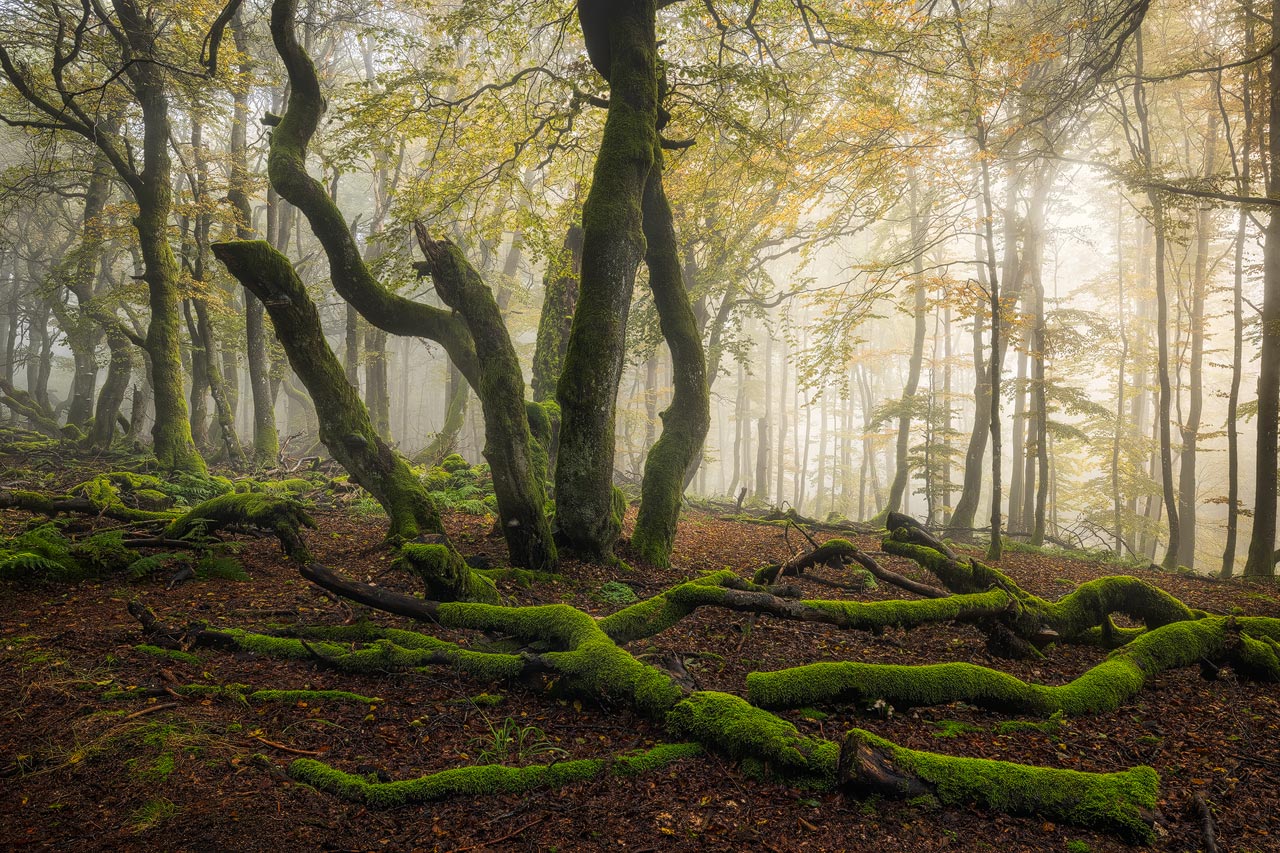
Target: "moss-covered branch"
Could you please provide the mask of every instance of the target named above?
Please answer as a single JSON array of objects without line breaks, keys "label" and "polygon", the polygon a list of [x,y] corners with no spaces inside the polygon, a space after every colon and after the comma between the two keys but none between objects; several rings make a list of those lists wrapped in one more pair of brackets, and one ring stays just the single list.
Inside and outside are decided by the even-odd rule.
[{"label": "moss-covered branch", "polygon": [[676,761],[701,755],[702,747],[693,743],[659,745],[640,753],[618,755],[612,758],[571,760],[552,764],[517,767],[494,764],[454,768],[415,779],[392,782],[374,782],[364,777],[344,772],[322,762],[300,758],[290,765],[288,773],[295,780],[341,797],[376,807],[391,807],[439,800],[454,796],[473,796],[521,793],[541,788],[553,788],[603,775],[631,776],[661,768]]},{"label": "moss-covered branch", "polygon": [[645,601],[637,603],[600,620],[601,627],[618,642],[625,643],[653,635],[669,628],[701,606],[714,606],[736,611],[768,615],[795,621],[829,624],[839,628],[879,632],[891,627],[907,628],[947,621],[976,621],[1004,613],[1009,605],[1009,597],[1001,589],[970,595],[914,601],[859,602],[836,600],[795,600],[784,598],[764,588],[742,582],[732,572],[722,571],[677,586]]},{"label": "moss-covered branch", "polygon": [[963,562],[926,545],[904,539],[914,538],[908,528],[900,527],[882,543],[886,552],[911,559],[932,573],[953,593],[971,593],[996,587],[1006,590],[1018,603],[1020,610],[1009,626],[1020,636],[1027,637],[1044,628],[1056,631],[1062,641],[1102,643],[1113,646],[1121,645],[1137,633],[1116,631],[1109,618],[1113,613],[1144,622],[1148,631],[1174,622],[1204,618],[1207,613],[1189,607],[1165,591],[1141,579],[1130,576],[1110,576],[1089,581],[1058,601],[1052,602],[1026,592],[1004,573],[975,559]]},{"label": "moss-covered branch", "polygon": [[847,734],[839,755],[839,781],[856,789],[894,797],[931,795],[944,805],[973,805],[1010,814],[1037,815],[1066,824],[1112,833],[1132,842],[1149,843],[1154,839],[1159,778],[1156,771],[1146,765],[1115,773],[1084,773],[1071,770],[1030,766],[991,760],[948,756],[904,748],[863,730],[853,729]]},{"label": "moss-covered branch", "polygon": [[756,704],[772,708],[802,707],[828,701],[851,701],[868,705],[880,699],[900,709],[963,702],[996,711],[1047,716],[1057,711],[1076,716],[1115,710],[1143,689],[1149,679],[1166,670],[1207,662],[1234,665],[1250,677],[1280,682],[1280,665],[1273,640],[1280,635],[1280,620],[1257,617],[1235,620],[1221,617],[1173,623],[1143,634],[1068,684],[1057,686],[1030,684],[1004,672],[965,662],[911,666],[839,662],[819,663],[772,672],[752,672],[747,678],[748,697]]}]

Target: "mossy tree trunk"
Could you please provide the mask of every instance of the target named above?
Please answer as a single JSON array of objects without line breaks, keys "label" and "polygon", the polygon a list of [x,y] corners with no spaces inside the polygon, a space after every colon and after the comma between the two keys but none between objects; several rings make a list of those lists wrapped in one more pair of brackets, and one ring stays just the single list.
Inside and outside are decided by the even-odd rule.
[{"label": "mossy tree trunk", "polygon": [[132,374],[133,363],[132,342],[118,322],[105,322],[103,326],[110,356],[106,378],[98,394],[93,425],[89,435],[89,445],[95,449],[108,449],[114,440],[116,423],[128,389]]},{"label": "mossy tree trunk", "polygon": [[306,386],[316,406],[321,440],[357,483],[371,493],[385,509],[390,519],[390,539],[410,540],[424,534],[443,534],[440,519],[422,484],[403,459],[384,442],[373,427],[366,408],[325,339],[318,312],[288,259],[262,241],[239,241],[212,245],[213,253],[241,283],[265,304],[293,369]]},{"label": "mossy tree trunk", "polygon": [[[135,219],[149,292],[150,319],[145,340],[150,361],[155,420],[152,430],[153,450],[162,468],[201,473],[207,470],[193,440],[186,401],[183,395],[183,374],[180,353],[178,266],[167,237],[171,192],[168,175],[167,107],[162,90],[144,98],[144,111],[165,114],[163,137],[152,129],[158,120],[147,119],[146,160],[164,162],[148,168],[149,179],[138,195],[138,213]],[[166,177],[158,178],[155,172],[162,169]]]},{"label": "mossy tree trunk", "polygon": [[[492,351],[479,358],[475,341],[482,338],[489,347],[511,348],[510,339],[494,307],[492,317],[474,288],[486,289],[472,269],[461,299],[468,308],[465,316],[401,297],[382,285],[371,273],[342,214],[324,186],[306,171],[307,148],[326,107],[314,65],[296,37],[294,22],[297,12],[297,0],[274,0],[271,16],[271,37],[288,73],[291,89],[288,105],[272,136],[267,167],[272,188],[304,214],[327,256],[332,283],[339,294],[369,322],[390,334],[424,337],[441,344],[487,408],[494,411],[496,433],[488,448],[502,520],[514,563],[531,568],[547,568],[555,561],[554,547],[550,544],[541,488],[530,484],[528,425],[516,426],[507,413],[524,410],[523,378],[513,382],[500,365],[506,356]],[[303,371],[294,363],[295,370],[315,396]],[[504,446],[524,440],[522,447]],[[355,392],[350,395],[365,410]]]},{"label": "mossy tree trunk", "polygon": [[544,509],[545,493],[531,454],[532,442],[524,400],[524,381],[517,355],[504,324],[495,297],[459,249],[447,240],[432,241],[421,224],[416,227],[418,242],[426,258],[440,298],[464,318],[475,340],[479,372],[480,399],[485,419],[485,459],[489,461],[500,512],[500,520],[513,564],[537,570],[554,567],[557,555]]},{"label": "mossy tree trunk", "polygon": [[583,231],[580,223],[575,222],[569,225],[561,251],[549,261],[544,279],[545,295],[540,317],[533,363],[532,387],[533,399],[537,402],[553,399],[561,373],[578,296],[582,254]]},{"label": "mossy tree trunk", "polygon": [[642,225],[642,199],[657,145],[658,79],[654,0],[627,0],[615,3],[585,0],[577,6],[589,56],[610,87],[609,107],[590,191],[583,209],[583,257],[580,289],[557,393],[562,415],[559,452],[556,465],[557,533],[571,548],[588,557],[608,557],[621,531],[620,520],[612,513],[616,399],[626,347],[625,333],[636,271],[646,249]]},{"label": "mossy tree trunk", "polygon": [[674,540],[687,471],[700,455],[710,423],[710,399],[702,340],[684,281],[672,212],[663,186],[661,150],[655,150],[655,163],[648,176],[643,201],[643,227],[647,245],[645,260],[649,273],[649,281],[662,332],[671,354],[673,373],[673,396],[670,406],[661,413],[662,434],[649,450],[644,467],[641,503],[632,542],[639,555],[657,565],[667,566]]}]

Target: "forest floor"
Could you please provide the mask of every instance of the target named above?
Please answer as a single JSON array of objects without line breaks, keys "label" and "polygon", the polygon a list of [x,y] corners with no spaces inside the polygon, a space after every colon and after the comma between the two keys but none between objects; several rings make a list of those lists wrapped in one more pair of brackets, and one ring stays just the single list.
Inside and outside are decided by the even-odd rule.
[{"label": "forest floor", "polygon": [[[1103,851],[1131,849],[1111,837],[1038,819],[805,790],[754,778],[722,758],[706,754],[631,778],[605,776],[555,789],[377,811],[290,781],[283,770],[299,755],[315,756],[342,769],[398,780],[495,759],[518,764],[608,755],[669,740],[660,728],[625,709],[567,700],[526,685],[489,684],[442,669],[374,677],[336,673],[311,663],[208,650],[182,655],[151,650],[124,605],[138,598],[171,625],[205,620],[213,626],[255,629],[287,623],[344,623],[359,617],[361,608],[340,602],[300,578],[272,539],[244,539],[239,558],[252,579],[192,581],[167,589],[168,575],[66,585],[2,584],[0,616],[0,849],[123,850],[662,850]],[[961,704],[885,715],[840,706],[782,713],[803,732],[833,739],[857,725],[913,749],[1091,771],[1111,771],[1148,763],[1161,774],[1160,809],[1167,822],[1155,848],[1182,851],[1201,847],[1201,823],[1191,804],[1198,791],[1211,805],[1222,850],[1280,851],[1280,690],[1223,673],[1212,682],[1185,668],[1162,674],[1118,711],[1003,734],[995,726],[1006,718]],[[1002,669],[1028,681],[1063,684],[1103,659],[1104,651],[1079,647],[1055,648],[1039,662],[992,660],[973,626],[940,625],[879,636],[704,608],[658,636],[628,647],[635,654],[674,650],[703,688],[742,694],[746,673],[829,659],[908,664],[966,660]],[[743,575],[809,547],[793,528],[727,521],[693,512],[682,521],[671,570],[622,570],[565,561],[562,580],[501,589],[518,604],[566,602],[599,616],[619,608],[617,581],[643,598],[700,573],[730,567]],[[319,561],[348,576],[407,592],[414,584],[388,566],[381,515],[323,508],[307,538]],[[1197,608],[1280,617],[1280,588],[1140,571],[1136,573]],[[1105,564],[1013,552],[999,565],[1027,590],[1054,599],[1086,580],[1116,572]],[[344,689],[381,702],[238,702],[236,697],[186,698],[163,688],[191,683],[248,685],[254,689]],[[487,554],[500,565],[503,545],[481,516],[449,515],[447,525],[464,555]],[[931,579],[909,562],[880,554],[882,565],[922,580]],[[856,596],[868,600],[911,597],[883,584]],[[801,579],[807,597],[834,598],[845,593]],[[0,528],[11,534],[31,517],[6,510]],[[500,749],[502,731],[524,736],[524,744]],[[854,544],[877,555],[879,541],[862,536]],[[372,613],[376,622],[410,628],[407,621]],[[112,698],[133,688],[148,698]]]}]

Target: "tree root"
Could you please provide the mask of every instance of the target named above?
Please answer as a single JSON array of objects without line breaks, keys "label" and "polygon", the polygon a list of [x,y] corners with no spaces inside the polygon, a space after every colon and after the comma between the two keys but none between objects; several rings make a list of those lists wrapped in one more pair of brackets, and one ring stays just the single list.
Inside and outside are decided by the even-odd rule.
[{"label": "tree root", "polygon": [[847,734],[839,755],[839,781],[856,789],[896,797],[933,796],[944,805],[976,804],[984,808],[1011,814],[1035,814],[1063,823],[1116,834],[1130,842],[1151,843],[1156,838],[1152,826],[1160,818],[1156,810],[1159,778],[1154,769],[1143,765],[1118,773],[1085,773],[1063,769],[1038,767],[991,760],[947,756],[903,748],[863,730],[853,729]]},{"label": "tree root", "polygon": [[1032,685],[1003,672],[968,663],[903,666],[848,662],[820,663],[772,672],[755,672],[747,676],[748,695],[752,702],[766,708],[797,708],[828,701],[855,701],[866,705],[881,700],[901,710],[961,701],[994,711],[1048,716],[1059,711],[1073,716],[1114,710],[1141,691],[1150,677],[1169,669],[1194,665],[1201,662],[1228,663],[1256,680],[1280,681],[1280,665],[1274,638],[1280,635],[1280,619],[1253,617],[1236,620],[1220,617],[1171,624],[1146,633],[1065,686]]},{"label": "tree root", "polygon": [[902,541],[903,535],[918,541],[920,534],[905,526],[897,529],[882,545],[886,552],[911,559],[934,574],[954,594],[972,593],[997,587],[1006,590],[1019,606],[1018,615],[1006,623],[1016,636],[1029,640],[1046,628],[1055,632],[1060,641],[1119,647],[1142,632],[1118,630],[1110,620],[1112,613],[1142,621],[1148,631],[1174,622],[1203,619],[1208,613],[1189,607],[1173,596],[1141,579],[1130,576],[1110,576],[1089,581],[1058,601],[1051,602],[1026,592],[1005,574],[976,560],[963,563],[917,541]]},{"label": "tree root", "polygon": [[696,743],[661,744],[641,753],[619,755],[610,759],[584,759],[521,767],[491,764],[449,769],[416,779],[391,782],[374,782],[364,777],[346,773],[320,761],[299,758],[290,765],[287,773],[295,780],[346,799],[384,808],[438,800],[453,796],[470,796],[521,793],[541,788],[553,788],[603,775],[632,776],[658,769],[679,760],[700,755],[703,749]]},{"label": "tree root", "polygon": [[[1004,589],[909,602],[811,602],[790,600],[722,571],[679,586],[601,620],[567,605],[507,607],[483,603],[426,601],[344,579],[315,562],[301,563],[301,574],[337,594],[392,612],[449,628],[503,633],[527,646],[513,653],[475,651],[419,633],[367,625],[304,628],[287,637],[193,626],[181,631],[165,630],[144,607],[129,605],[154,642],[188,648],[197,644],[304,660],[346,671],[375,672],[444,665],[492,682],[550,673],[561,687],[582,697],[625,704],[646,717],[664,723],[674,736],[696,740],[614,760],[569,761],[526,769],[494,765],[449,770],[416,780],[383,783],[348,774],[319,762],[299,760],[289,768],[294,779],[370,805],[390,806],[453,795],[524,791],[632,768],[645,769],[694,754],[701,746],[727,754],[748,769],[802,785],[827,789],[846,783],[866,788],[865,755],[874,753],[882,777],[887,767],[947,804],[973,802],[994,809],[1034,814],[1119,834],[1131,840],[1148,841],[1158,778],[1153,770],[1139,767],[1121,774],[1093,774],[958,758],[903,749],[859,730],[850,731],[843,750],[833,742],[800,734],[792,724],[731,694],[691,690],[690,681],[639,661],[618,644],[667,628],[699,606],[712,605],[835,624],[902,624],[902,613],[929,614],[929,619],[954,618],[967,606],[1003,611],[1014,598]],[[1176,622],[1144,635],[1145,641],[1094,669],[1138,680],[1187,659],[1225,649],[1246,667],[1280,676],[1280,619],[1248,619],[1230,623],[1225,619]],[[987,673],[1007,690],[1044,691],[978,666],[956,671]],[[779,673],[752,673],[747,682],[754,698]],[[948,688],[946,677],[929,680],[939,692]]]}]

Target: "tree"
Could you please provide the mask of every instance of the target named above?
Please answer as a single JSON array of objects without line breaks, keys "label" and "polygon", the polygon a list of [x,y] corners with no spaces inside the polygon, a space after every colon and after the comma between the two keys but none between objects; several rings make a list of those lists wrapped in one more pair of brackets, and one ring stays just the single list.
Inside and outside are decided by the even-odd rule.
[{"label": "tree", "polygon": [[[132,196],[138,210],[134,219],[149,296],[150,316],[145,339],[156,413],[152,434],[154,455],[164,468],[204,473],[205,465],[193,442],[183,390],[183,374],[179,348],[179,266],[168,237],[173,195],[170,149],[169,61],[151,13],[132,0],[112,0],[113,18],[101,5],[85,6],[75,14],[54,3],[43,23],[48,29],[21,46],[22,58],[15,57],[12,32],[0,46],[0,70],[21,100],[21,110],[8,110],[0,119],[12,126],[74,133],[97,147]],[[135,144],[97,109],[100,89],[132,99],[141,115],[141,163],[135,159]],[[78,79],[105,66],[109,72],[87,88]],[[44,64],[40,76],[27,56],[38,57]],[[90,35],[105,32],[105,45]]]}]

